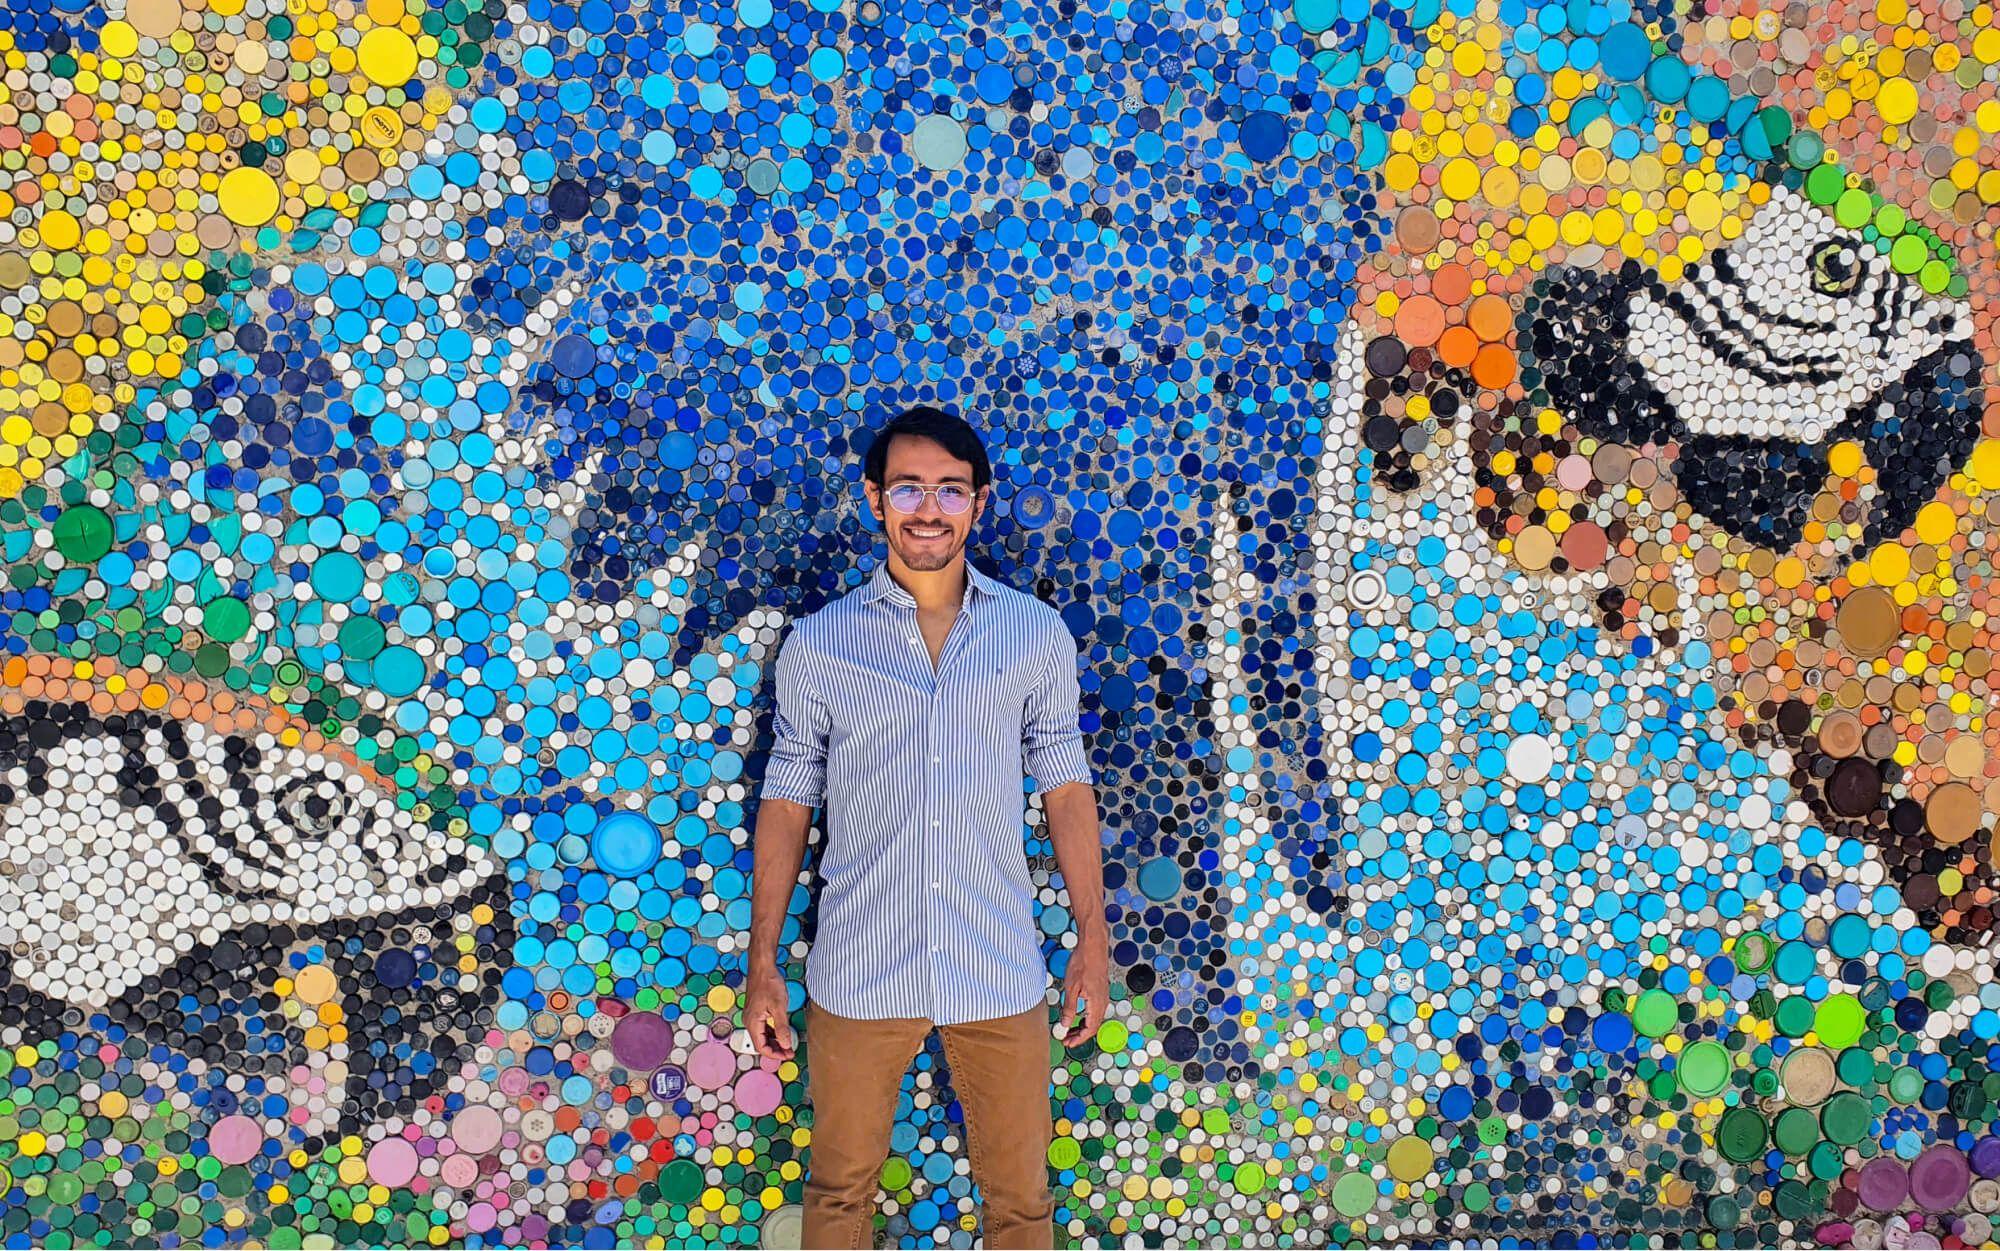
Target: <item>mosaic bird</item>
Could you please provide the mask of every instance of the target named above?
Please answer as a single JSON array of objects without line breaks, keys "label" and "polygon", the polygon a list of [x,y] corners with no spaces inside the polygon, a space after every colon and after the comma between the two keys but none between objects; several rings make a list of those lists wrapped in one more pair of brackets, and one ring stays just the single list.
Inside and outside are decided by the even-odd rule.
[{"label": "mosaic bird", "polygon": [[[1312,883],[1287,881],[1286,858],[1259,811],[1248,767],[1224,774],[1225,878],[1244,884],[1229,932],[1248,1002],[1265,1004],[1271,1019],[1251,1030],[1267,1068],[1294,1067],[1300,1055],[1325,1054],[1380,1098],[1437,1085],[1452,1038],[1503,1004],[1590,1010],[1651,939],[1684,942],[1698,929],[1736,933],[1783,914],[1828,919],[1872,894],[1877,914],[1914,925],[1873,845],[1824,833],[1788,780],[1789,759],[1739,748],[1716,718],[1706,643],[1636,645],[1601,627],[1596,609],[1605,571],[1529,573],[1499,554],[1477,516],[1465,413],[1434,418],[1443,450],[1412,473],[1397,471],[1368,428],[1380,413],[1363,334],[1350,324],[1340,342],[1313,535],[1320,614],[1314,651],[1328,759],[1339,763],[1329,784],[1337,907],[1308,907]],[[1222,535],[1213,555],[1216,634],[1239,647],[1252,596],[1235,544]],[[1256,745],[1255,708],[1228,693],[1239,680],[1224,655],[1215,677],[1221,750],[1246,761]],[[1308,988],[1311,1011],[1290,1006]]]},{"label": "mosaic bird", "polygon": [[384,1105],[419,1096],[460,1053],[475,1010],[497,994],[497,973],[461,957],[506,942],[505,869],[491,853],[414,816],[375,769],[266,706],[200,704],[190,719],[96,693],[89,700],[11,695],[0,720],[0,962],[11,1028],[24,1037],[115,1025],[124,1029],[143,1057],[162,1045],[224,1078],[227,1103],[267,1120],[266,1135],[291,1143],[296,1129],[308,1144],[359,1125]]},{"label": "mosaic bird", "polygon": [[1581,434],[1630,445],[1678,443],[1673,472],[1683,496],[1716,527],[1775,547],[1795,541],[1827,476],[1828,448],[1847,439],[1861,445],[1879,480],[1868,528],[1875,540],[1893,539],[1966,456],[1981,432],[1970,304],[1927,291],[1914,272],[1781,182],[1736,238],[1670,284],[1633,260],[1613,272],[1564,266],[1542,279],[1525,305],[1521,350],[1531,364],[1524,381],[1540,383]]},{"label": "mosaic bird", "polygon": [[[1902,611],[1883,588],[1835,584],[1836,570],[1881,545],[1899,547],[1909,527],[1967,461],[1981,434],[1985,364],[1973,339],[1972,312],[1933,238],[1879,198],[1866,230],[1854,224],[1864,213],[1819,207],[1794,188],[1795,180],[1777,182],[1737,236],[1670,285],[1630,262],[1615,273],[1560,269],[1528,293],[1518,322],[1532,402],[1550,402],[1573,429],[1657,467],[1693,511],[1685,520],[1699,548],[1719,532],[1774,557],[1801,558],[1838,611],[1794,637],[1827,638],[1865,665],[1890,646],[1860,627],[1871,603],[1895,635]],[[1896,669],[1897,694],[1871,701],[1882,728],[1837,749],[1850,715],[1807,698],[1753,699],[1752,739],[1788,768],[1820,825],[1872,842],[1923,929],[1968,951],[1990,946],[1996,869],[1989,839],[1967,840],[1992,820],[1970,787],[1952,786],[1931,803],[1939,778],[1909,775],[1899,717],[1925,679]],[[1969,706],[1931,715],[1919,737],[1979,735],[1983,720]],[[1765,615],[1800,622],[1815,615],[1809,600],[1761,605]],[[1809,691],[1841,660],[1834,657],[1807,666]],[[1923,593],[1899,602],[1924,618],[1937,604]],[[1840,481],[1864,462],[1868,472],[1850,488]],[[1857,449],[1837,473],[1835,448]]]}]

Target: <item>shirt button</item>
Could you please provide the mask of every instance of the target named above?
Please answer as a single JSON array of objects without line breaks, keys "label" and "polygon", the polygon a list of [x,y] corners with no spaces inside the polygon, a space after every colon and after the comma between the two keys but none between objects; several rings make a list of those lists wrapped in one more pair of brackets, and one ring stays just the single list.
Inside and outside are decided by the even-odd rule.
[{"label": "shirt button", "polygon": [[934,889],[941,889],[941,882],[935,881],[932,884]]},{"label": "shirt button", "polygon": [[941,762],[941,757],[933,755],[932,759],[934,763]]},{"label": "shirt button", "polygon": [[941,820],[935,818],[932,823],[934,827],[941,826]]}]

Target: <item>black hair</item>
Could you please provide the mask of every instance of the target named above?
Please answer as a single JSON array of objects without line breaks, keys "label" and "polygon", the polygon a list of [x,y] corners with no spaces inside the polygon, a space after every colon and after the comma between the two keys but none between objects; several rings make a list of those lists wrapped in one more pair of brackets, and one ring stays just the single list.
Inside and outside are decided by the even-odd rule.
[{"label": "black hair", "polygon": [[864,478],[879,488],[884,486],[888,453],[891,442],[896,435],[920,436],[937,442],[952,456],[971,465],[974,491],[989,486],[992,477],[989,459],[982,440],[976,430],[962,418],[941,408],[920,404],[897,414],[875,432],[865,454]]}]

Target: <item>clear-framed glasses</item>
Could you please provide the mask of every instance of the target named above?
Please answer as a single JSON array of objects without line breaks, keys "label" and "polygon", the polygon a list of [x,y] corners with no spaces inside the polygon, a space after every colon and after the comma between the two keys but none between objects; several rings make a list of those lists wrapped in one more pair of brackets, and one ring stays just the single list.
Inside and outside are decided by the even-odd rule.
[{"label": "clear-framed glasses", "polygon": [[899,483],[888,488],[886,498],[891,507],[902,513],[915,513],[921,506],[926,494],[935,493],[940,510],[947,515],[963,514],[971,505],[974,493],[971,489],[957,484],[924,485],[912,483]]}]

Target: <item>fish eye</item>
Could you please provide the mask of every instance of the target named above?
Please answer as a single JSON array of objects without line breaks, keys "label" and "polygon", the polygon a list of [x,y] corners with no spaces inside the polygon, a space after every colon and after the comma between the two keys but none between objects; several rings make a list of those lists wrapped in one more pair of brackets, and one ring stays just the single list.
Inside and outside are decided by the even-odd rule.
[{"label": "fish eye", "polygon": [[1859,286],[1865,271],[1858,251],[1851,242],[1843,239],[1830,239],[1813,248],[1808,260],[1810,279],[1815,290],[1826,297],[1842,297],[1853,294]]},{"label": "fish eye", "polygon": [[287,781],[276,798],[276,807],[281,818],[296,832],[311,839],[323,840],[347,823],[354,811],[355,797],[321,774],[305,774]]}]

